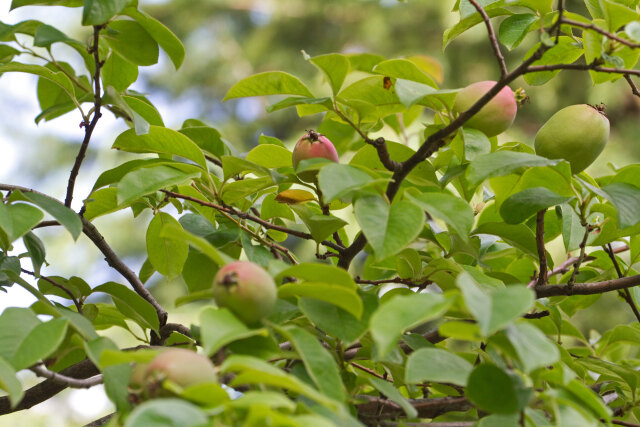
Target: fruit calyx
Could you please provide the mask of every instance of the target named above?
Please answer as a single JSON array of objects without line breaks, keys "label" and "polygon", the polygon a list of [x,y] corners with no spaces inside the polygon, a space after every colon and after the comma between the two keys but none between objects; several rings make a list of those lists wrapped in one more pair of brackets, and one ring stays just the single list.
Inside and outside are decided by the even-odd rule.
[{"label": "fruit calyx", "polygon": [[324,136],[313,130],[306,130],[308,136],[307,139],[311,142],[318,142],[320,137],[320,136]]},{"label": "fruit calyx", "polygon": [[606,106],[605,104],[601,102],[600,104],[594,104],[596,105],[589,104],[585,104],[597,111],[606,118],[608,118],[608,116],[605,111],[606,110]]}]

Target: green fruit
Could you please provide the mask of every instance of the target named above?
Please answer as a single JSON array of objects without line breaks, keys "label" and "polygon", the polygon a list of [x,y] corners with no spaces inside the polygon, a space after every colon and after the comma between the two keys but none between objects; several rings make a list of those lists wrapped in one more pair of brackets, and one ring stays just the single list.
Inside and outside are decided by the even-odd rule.
[{"label": "green fruit", "polygon": [[213,288],[214,299],[219,307],[225,307],[232,311],[236,316],[248,325],[253,325],[259,323],[261,319],[272,313],[277,300],[277,289],[274,280],[261,266],[248,261],[235,261],[222,267],[217,273],[214,279]]},{"label": "green fruit", "polygon": [[586,104],[580,104],[566,107],[555,113],[539,130],[535,138],[535,150],[538,155],[552,159],[563,159],[570,162],[572,173],[579,173],[591,164],[603,150],[608,140],[610,127],[608,118],[598,109]]},{"label": "green fruit", "polygon": [[[466,122],[463,126],[467,128],[473,128],[481,131],[490,137],[500,134],[510,127],[516,117],[517,111],[517,104],[514,93],[508,86],[505,86],[481,110]],[[480,81],[472,84],[460,90],[456,96],[453,109],[454,113],[461,113],[467,110],[497,83],[494,81]]]},{"label": "green fruit", "polygon": [[[292,159],[294,171],[298,168],[299,163],[303,160],[307,160],[316,158],[325,159],[335,162],[339,162],[339,158],[336,149],[330,140],[324,136],[310,129],[298,140],[293,150]],[[317,170],[308,170],[296,174],[302,181],[309,182],[315,181]]]},{"label": "green fruit", "polygon": [[138,369],[134,369],[134,375],[132,375],[132,384],[140,382],[140,370],[144,369],[144,382],[147,393],[150,397],[171,394],[161,388],[162,382],[167,380],[183,388],[206,382],[217,382],[217,377],[214,365],[208,358],[193,351],[185,349],[176,348],[164,351],[160,353],[144,368],[144,364]]}]

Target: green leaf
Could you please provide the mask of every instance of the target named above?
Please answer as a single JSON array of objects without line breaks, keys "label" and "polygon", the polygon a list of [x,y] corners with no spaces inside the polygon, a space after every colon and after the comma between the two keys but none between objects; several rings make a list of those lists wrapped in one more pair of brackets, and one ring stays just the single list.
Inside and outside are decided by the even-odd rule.
[{"label": "green leaf", "polygon": [[145,402],[135,408],[127,418],[124,427],[166,427],[170,426],[191,427],[201,427],[208,424],[208,416],[197,406],[184,400],[175,398],[162,398]]},{"label": "green leaf", "polygon": [[62,72],[55,72],[43,66],[12,62],[5,64],[0,64],[0,73],[11,72],[19,72],[37,75],[50,81],[60,86],[71,99],[74,99],[74,89],[70,79]]},{"label": "green leaf", "polygon": [[407,59],[390,59],[378,63],[373,69],[374,73],[405,80],[420,83],[431,87],[437,89],[437,85],[433,79],[428,74],[423,71],[413,62]]},{"label": "green leaf", "polygon": [[359,287],[347,271],[333,265],[305,262],[290,267],[279,272],[275,279],[279,281],[286,277],[293,277],[307,281],[317,281],[319,277],[325,283],[340,285],[354,290]]},{"label": "green leaf", "polygon": [[151,125],[148,134],[140,135],[136,135],[135,130],[131,129],[124,132],[117,137],[112,147],[113,148],[129,152],[140,153],[161,153],[180,156],[193,161],[199,165],[205,170],[207,170],[206,161],[202,152],[196,144],[183,134],[167,128]]},{"label": "green leaf", "polygon": [[490,364],[481,364],[474,369],[469,376],[465,394],[471,401],[481,409],[490,413],[509,414],[520,411],[528,402],[530,395],[530,391],[523,390],[514,377],[509,375],[501,369],[494,365]]},{"label": "green leaf", "polygon": [[499,41],[510,50],[518,46],[527,34],[532,26],[539,19],[536,15],[528,13],[518,14],[510,16],[503,20],[499,28],[498,35]]},{"label": "green leaf", "polygon": [[[109,23],[107,30],[102,33],[102,37],[114,51],[133,64],[145,66],[153,65],[158,62],[159,51],[158,44],[145,29],[138,22],[127,20],[117,20]],[[126,2],[126,0],[117,0],[122,1]],[[93,0],[97,2],[100,0]]]},{"label": "green leaf", "polygon": [[11,408],[15,408],[19,404],[23,397],[24,393],[21,383],[17,377],[17,372],[4,358],[0,357],[0,388],[8,393],[11,405]]},{"label": "green leaf", "polygon": [[191,293],[203,290],[210,290],[215,275],[218,269],[217,264],[197,249],[190,248],[188,254],[183,270],[182,275],[190,294]]},{"label": "green leaf", "polygon": [[350,68],[349,61],[347,57],[343,55],[334,53],[311,57],[309,61],[321,70],[325,74],[333,92],[334,96],[338,93]]},{"label": "green leaf", "polygon": [[344,400],[346,395],[344,386],[341,379],[338,367],[331,353],[318,341],[314,335],[301,328],[292,326],[282,330],[283,334],[291,343],[295,351],[299,354],[308,374],[321,392],[338,401]]},{"label": "green leaf", "polygon": [[625,31],[629,38],[636,42],[640,42],[640,21],[635,21],[628,23],[625,28]]},{"label": "green leaf", "polygon": [[219,266],[222,266],[231,261],[230,257],[220,251],[205,239],[188,232],[171,224],[166,224],[160,232],[160,237],[176,239],[187,241],[189,245],[197,249],[212,260]]},{"label": "green leaf", "polygon": [[207,126],[191,126],[189,127],[184,127],[178,131],[185,135],[198,145],[201,149],[206,151],[215,156],[220,157],[228,153],[228,149],[227,149],[219,131],[214,128]]},{"label": "green leaf", "polygon": [[292,167],[292,153],[285,148],[271,144],[260,144],[251,150],[247,155],[246,160],[247,160],[267,168]]},{"label": "green leaf", "polygon": [[227,203],[234,203],[245,197],[254,195],[260,191],[274,185],[273,179],[270,177],[262,177],[254,179],[245,179],[228,183],[223,186],[220,194],[223,200]]},{"label": "green leaf", "polygon": [[574,211],[571,206],[567,204],[564,204],[559,207],[561,207],[563,227],[562,232],[564,245],[567,252],[577,249],[582,241],[585,231],[580,219],[578,215]]},{"label": "green leaf", "polygon": [[494,289],[488,292],[480,288],[473,278],[467,272],[463,272],[458,275],[457,284],[461,290],[467,307],[477,321],[483,334],[488,336],[508,325],[532,308],[536,298],[532,290],[523,285],[512,285],[506,288]]},{"label": "green leaf", "polygon": [[639,17],[636,11],[637,4],[629,4],[628,7],[624,5],[618,0],[611,1],[609,0],[602,0],[601,4],[608,27],[609,31],[616,32],[620,28],[632,21],[638,20]]},{"label": "green leaf", "polygon": [[150,223],[146,235],[146,243],[149,260],[155,269],[160,273],[169,278],[173,278],[181,274],[189,252],[189,244],[185,241],[174,239],[169,239],[160,237],[160,232],[166,224],[172,224],[173,227],[182,228],[179,222],[169,214],[162,212],[158,212],[154,217]]},{"label": "green leaf", "polygon": [[341,219],[332,215],[324,215],[311,209],[304,205],[291,205],[290,207],[300,218],[308,228],[312,236],[316,242],[320,242],[335,232],[347,225],[347,222]]},{"label": "green leaf", "polygon": [[367,196],[357,200],[355,204],[355,212],[356,218],[364,234],[373,248],[377,259],[381,260],[396,254],[403,249],[415,239],[421,231],[425,222],[425,215],[421,208],[408,201],[396,201],[390,205],[381,196]]},{"label": "green leaf", "polygon": [[282,94],[297,95],[312,98],[314,97],[307,87],[297,78],[290,74],[278,71],[267,72],[259,73],[241,80],[232,87],[225,96],[223,101],[234,98]]},{"label": "green leaf", "polygon": [[[160,114],[155,107],[144,101],[138,98],[131,96],[122,96],[122,100],[130,107],[133,112],[137,114],[149,124],[151,125],[163,127],[164,123]],[[146,132],[136,132],[139,134],[148,133],[148,128]]]},{"label": "green leaf", "polygon": [[498,151],[493,153],[481,155],[475,158],[467,169],[467,179],[471,185],[477,185],[488,178],[507,175],[526,167],[543,166],[551,166],[557,164],[558,160],[551,160],[532,154],[522,152],[506,151]]},{"label": "green leaf", "polygon": [[325,204],[337,199],[347,198],[353,193],[366,187],[375,181],[374,179],[366,173],[355,167],[347,165],[335,163],[330,163],[323,167],[318,174],[318,184],[323,194]]},{"label": "green leaf", "polygon": [[102,292],[111,296],[116,307],[129,318],[133,320],[143,328],[149,328],[158,331],[159,325],[159,320],[155,308],[147,301],[136,293],[125,286],[114,282],[109,282],[94,288],[94,292]]},{"label": "green leaf", "polygon": [[124,9],[124,13],[136,20],[159,45],[167,54],[173,63],[176,70],[181,66],[185,55],[185,50],[182,43],[175,34],[160,22],[151,16],[144,12],[131,7]]},{"label": "green leaf", "polygon": [[239,372],[232,382],[231,386],[242,384],[261,384],[285,388],[295,393],[299,393],[333,410],[337,409],[339,406],[337,402],[320,393],[296,377],[287,373],[267,362],[252,356],[232,355],[223,362],[221,369],[221,373],[234,372]]},{"label": "green leaf", "polygon": [[[557,44],[545,52],[541,59],[534,62],[531,66],[557,64],[570,64],[574,62],[583,55],[584,51],[583,46],[573,40],[573,38],[566,36],[560,36]],[[524,78],[527,83],[535,86],[544,84],[558,74],[561,70],[547,71],[529,73],[524,75]],[[525,59],[529,57],[539,48],[539,44],[535,44],[528,52],[525,56]]]},{"label": "green leaf", "polygon": [[454,231],[460,235],[463,239],[467,240],[474,221],[474,216],[473,211],[469,204],[463,200],[450,194],[444,193],[427,192],[415,194],[407,193],[408,197],[411,201],[425,210],[432,216],[445,222]]},{"label": "green leaf", "polygon": [[87,355],[95,365],[101,367],[105,391],[110,400],[115,403],[116,407],[119,411],[124,411],[129,412],[130,408],[128,385],[131,375],[132,367],[128,364],[122,364],[103,367],[100,364],[101,356],[104,350],[110,350],[117,351],[118,347],[111,339],[104,337],[100,337],[84,343],[85,350]]},{"label": "green leaf", "polygon": [[422,348],[411,354],[407,361],[405,373],[405,380],[407,383],[416,384],[428,381],[450,383],[462,386],[466,386],[468,377],[473,369],[473,365],[466,360],[449,351],[437,348]]},{"label": "green leaf", "polygon": [[523,222],[527,219],[541,210],[570,201],[570,197],[564,197],[544,187],[535,187],[533,188],[528,188],[512,195],[503,202],[500,208],[500,215],[504,218],[506,223],[511,224],[517,224]]},{"label": "green leaf", "polygon": [[33,192],[23,192],[16,191],[11,195],[14,197],[31,202],[41,208],[55,218],[62,225],[67,229],[76,241],[82,231],[82,222],[80,218],[75,212],[56,200],[48,197],[44,195]]},{"label": "green leaf", "polygon": [[0,227],[6,234],[10,243],[16,240],[28,232],[41,221],[44,215],[40,210],[30,205],[22,203],[14,203],[6,205],[0,202]]},{"label": "green leaf", "polygon": [[33,266],[33,268],[36,277],[40,275],[40,270],[42,265],[45,261],[46,251],[43,243],[33,232],[29,232],[23,236],[23,242],[28,252],[29,257]]},{"label": "green leaf", "polygon": [[377,346],[378,357],[382,359],[394,349],[403,332],[428,321],[437,318],[446,312],[451,303],[440,294],[428,293],[412,293],[408,295],[397,295],[379,307],[372,316],[370,322],[371,334]]},{"label": "green leaf", "polygon": [[231,312],[225,308],[206,307],[199,315],[200,323],[202,344],[206,354],[211,356],[221,348],[229,343],[256,335],[266,335],[265,329],[250,329]]},{"label": "green leaf", "polygon": [[383,394],[390,400],[399,405],[403,410],[408,418],[418,418],[418,412],[408,399],[392,384],[384,380],[372,376],[366,375],[367,379],[371,385]]},{"label": "green leaf", "polygon": [[602,187],[602,191],[609,201],[615,206],[618,213],[618,222],[620,227],[624,228],[636,225],[640,220],[640,188],[630,184],[621,182],[616,182]]},{"label": "green leaf", "polygon": [[112,0],[108,1],[100,0],[84,0],[84,4],[82,21],[82,25],[99,25],[104,24],[124,9],[130,1],[128,0]]},{"label": "green leaf", "polygon": [[37,28],[35,33],[33,42],[34,46],[43,47],[50,47],[52,43],[58,42],[62,42],[70,40],[65,34],[56,28],[49,25],[43,24]]},{"label": "green leaf", "polygon": [[155,165],[136,169],[130,172],[123,177],[118,184],[117,195],[117,205],[127,205],[144,196],[150,194],[167,187],[188,183],[193,179],[200,176],[201,172],[198,167],[175,163],[175,167],[167,165]]},{"label": "green leaf", "polygon": [[[367,144],[355,153],[349,164],[353,166],[362,166],[371,170],[388,172],[380,160],[376,150],[373,146]],[[440,186],[433,167],[429,161],[423,161],[416,166],[409,174],[406,179],[410,183],[422,186]],[[405,161],[416,152],[410,148],[398,142],[386,141],[387,149],[391,158],[397,161]]]},{"label": "green leaf", "polygon": [[61,345],[66,334],[69,323],[67,319],[62,318],[58,318],[40,324],[33,328],[24,338],[10,360],[16,370],[22,370],[51,355]]},{"label": "green leaf", "polygon": [[101,70],[101,77],[105,86],[112,86],[119,92],[123,92],[138,79],[138,67],[134,64],[128,61],[121,56],[117,52],[113,51],[106,60],[104,65]]},{"label": "green leaf", "polygon": [[305,282],[301,284],[295,283],[288,283],[283,285],[278,288],[278,298],[299,297],[303,297],[312,298],[330,303],[343,309],[357,318],[361,317],[363,310],[363,303],[359,296],[354,289],[350,289],[340,285],[318,282]]},{"label": "green leaf", "polygon": [[555,363],[560,357],[560,353],[556,345],[549,340],[539,329],[532,325],[527,323],[517,323],[508,327],[506,333],[518,356],[524,367],[524,371],[528,373],[539,367],[549,366]]},{"label": "green leaf", "polygon": [[27,308],[9,307],[4,310],[0,316],[0,358],[7,361],[12,360],[18,348],[29,333],[41,323],[38,319],[33,311]]},{"label": "green leaf", "polygon": [[516,225],[497,222],[489,222],[482,224],[473,231],[472,234],[488,234],[498,236],[508,244],[522,251],[526,254],[537,259],[536,241],[533,232],[524,224],[518,224]]},{"label": "green leaf", "polygon": [[[463,19],[455,25],[444,32],[443,37],[443,51],[451,41],[472,27],[483,22],[481,15],[476,12],[475,13]],[[514,14],[507,9],[499,8],[486,8],[485,11],[490,18],[498,16]]]},{"label": "green leaf", "polygon": [[374,295],[366,293],[360,293],[363,304],[363,313],[360,320],[343,309],[326,302],[309,298],[300,298],[298,305],[301,311],[320,329],[330,335],[338,338],[342,340],[347,344],[353,343],[365,333],[368,328],[370,317],[378,306],[378,298]]}]

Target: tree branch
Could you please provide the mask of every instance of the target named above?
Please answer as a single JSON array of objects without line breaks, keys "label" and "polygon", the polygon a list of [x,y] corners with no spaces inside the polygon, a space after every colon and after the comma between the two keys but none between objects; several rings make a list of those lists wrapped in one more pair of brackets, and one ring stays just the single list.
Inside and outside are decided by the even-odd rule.
[{"label": "tree branch", "polygon": [[[30,408],[35,405],[47,400],[59,393],[68,386],[52,379],[48,379],[25,391],[23,399],[16,407],[12,408],[9,398],[6,396],[0,397],[0,415],[6,414]],[[99,374],[100,372],[88,358],[80,362],[61,371],[60,375],[77,379],[85,379]]]},{"label": "tree branch", "polygon": [[539,260],[539,272],[537,281],[535,286],[541,286],[545,284],[547,280],[547,262],[545,245],[544,240],[544,219],[546,208],[537,212],[536,225],[536,237],[537,249]]},{"label": "tree branch", "polygon": [[[421,399],[414,399],[409,401],[418,412],[418,418],[434,418],[444,413],[452,411],[465,411],[471,408],[472,404],[464,397],[441,397],[443,398]],[[359,418],[365,420],[370,420],[374,419],[378,420],[398,417],[404,415],[403,409],[393,402],[380,397],[364,395],[360,395],[355,398],[366,400],[368,402],[356,405]]]},{"label": "tree branch", "polygon": [[544,286],[540,287],[536,286],[534,289],[538,298],[557,296],[582,295],[588,295],[599,294],[612,291],[634,287],[640,285],[640,275],[635,275],[618,279],[613,279],[604,281],[588,283],[576,283],[571,286],[568,284]]},{"label": "tree branch", "polygon": [[64,375],[47,369],[42,365],[37,365],[31,368],[31,369],[36,375],[53,381],[71,388],[90,388],[103,382],[102,375],[97,375],[84,379],[80,379]]},{"label": "tree branch", "polygon": [[99,44],[100,32],[104,27],[104,25],[93,26],[93,43],[89,51],[93,54],[95,66],[95,72],[93,77],[94,83],[94,110],[91,122],[89,123],[84,122],[85,131],[85,135],[71,171],[68,182],[64,206],[71,207],[72,198],[76,179],[85,156],[93,132],[101,115],[101,92],[100,73],[103,62],[100,61],[99,52]]},{"label": "tree branch", "polygon": [[83,232],[103,254],[108,264],[122,275],[131,285],[135,291],[155,308],[158,316],[160,327],[165,326],[167,319],[167,313],[146,288],[137,275],[122,261],[108,244],[105,239],[91,222],[81,217],[83,224]]},{"label": "tree branch", "polygon": [[476,0],[468,0],[476,9],[481,16],[484,22],[487,29],[490,42],[499,66],[501,73],[501,78],[503,78],[508,74],[508,70],[506,65],[505,60],[500,48],[495,32],[493,28],[489,17],[486,12],[480,4],[478,4]]}]

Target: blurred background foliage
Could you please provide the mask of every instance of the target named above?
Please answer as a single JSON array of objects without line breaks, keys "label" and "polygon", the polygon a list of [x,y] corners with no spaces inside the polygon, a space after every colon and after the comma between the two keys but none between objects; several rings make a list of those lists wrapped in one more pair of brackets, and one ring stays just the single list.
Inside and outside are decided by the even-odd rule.
[{"label": "blurred background foliage", "polygon": [[[254,73],[281,69],[304,79],[318,94],[328,90],[314,66],[304,59],[303,51],[312,56],[333,52],[370,52],[390,58],[427,54],[441,63],[443,74],[442,88],[458,88],[478,80],[495,80],[499,73],[483,25],[478,25],[442,49],[442,31],[458,22],[457,14],[450,12],[455,0],[219,0],[140,0],[141,7],[173,30],[183,42],[187,53],[184,63],[178,72],[165,55],[157,66],[141,67],[141,75],[131,88],[146,93],[161,112],[167,126],[177,129],[186,118],[198,118],[217,128],[228,142],[244,153],[257,144],[260,134],[278,137],[291,147],[306,128],[319,128],[320,116],[298,117],[293,109],[266,114],[267,99],[248,98],[221,103],[225,93],[235,82]],[[30,186],[60,198],[64,195],[66,179],[83,137],[75,111],[51,122],[35,124],[33,119],[38,113],[34,80],[24,76],[1,76],[0,82],[0,181]],[[524,87],[531,101],[520,109],[515,124],[500,141],[521,141],[531,145],[538,127],[559,108],[576,103],[605,103],[611,123],[611,139],[604,153],[588,171],[596,176],[640,160],[640,101],[633,97],[624,79],[594,87],[587,73],[565,71],[543,87],[530,87],[519,78],[511,88]],[[108,404],[98,394],[74,390],[31,410],[0,418],[0,425],[51,426],[81,424],[109,411]],[[63,233],[45,229],[38,234],[46,241],[49,265],[44,274],[88,277],[93,286],[118,278],[107,268],[98,252],[82,239],[76,245]],[[114,138],[127,127],[105,113],[80,174],[75,207],[85,197],[100,172],[128,160],[128,155],[109,150]],[[150,217],[143,216],[131,221],[130,211],[97,219],[96,224],[132,268],[139,269],[144,260],[145,231]],[[34,18],[64,28],[69,35],[84,41],[89,35],[88,29],[79,27],[80,9],[24,7],[9,14],[10,0],[0,0],[0,21],[10,23]],[[632,320],[631,313],[621,309],[613,292],[601,298],[589,316],[575,319],[586,335]],[[170,309],[175,320],[188,323],[189,315],[197,311],[192,305],[173,310],[171,302],[185,291],[183,283],[171,283],[156,274],[149,283],[154,294]],[[536,39],[534,32],[514,51],[505,53],[509,66],[516,66]],[[53,56],[79,67],[81,63],[73,52],[55,44]],[[1,306],[31,304],[27,297],[12,289]],[[587,14],[582,0],[567,0],[566,8],[577,13]],[[427,114],[416,121],[416,127],[431,120]],[[554,256],[565,259],[559,245]],[[420,142],[417,135],[410,143],[415,147]],[[502,18],[492,20],[497,29]],[[356,138],[348,130],[345,139]]]}]

